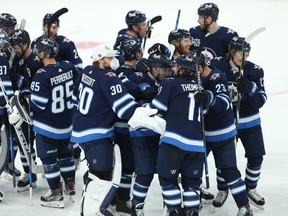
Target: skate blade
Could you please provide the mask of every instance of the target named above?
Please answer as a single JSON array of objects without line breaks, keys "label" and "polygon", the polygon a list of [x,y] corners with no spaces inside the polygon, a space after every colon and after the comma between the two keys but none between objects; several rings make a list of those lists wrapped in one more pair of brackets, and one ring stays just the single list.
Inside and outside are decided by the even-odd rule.
[{"label": "skate blade", "polygon": [[264,210],[264,205],[260,206],[262,205],[258,205],[249,198],[248,197],[249,201],[249,205],[250,204],[257,208],[261,210]]},{"label": "skate blade", "polygon": [[[26,191],[30,189],[30,185],[28,185],[24,187],[17,187],[17,192],[22,192]],[[38,186],[37,185],[34,181],[34,183],[32,183],[32,189],[34,189]]]},{"label": "skate blade", "polygon": [[56,208],[64,208],[64,203],[62,202],[56,201],[52,201],[50,202],[41,202],[41,206],[45,207]]}]

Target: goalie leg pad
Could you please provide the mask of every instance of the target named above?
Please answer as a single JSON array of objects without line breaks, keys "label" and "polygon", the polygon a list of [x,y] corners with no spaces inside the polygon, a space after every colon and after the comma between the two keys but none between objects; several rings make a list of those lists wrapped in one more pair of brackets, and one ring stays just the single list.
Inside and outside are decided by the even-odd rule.
[{"label": "goalie leg pad", "polygon": [[109,216],[114,214],[112,213],[111,213],[107,210],[106,209],[114,196],[117,189],[113,183],[113,182],[105,180],[100,179],[91,173],[88,173],[88,177],[89,179],[85,186],[84,187],[81,202],[81,215],[86,216],[90,216],[101,215],[107,215]]}]

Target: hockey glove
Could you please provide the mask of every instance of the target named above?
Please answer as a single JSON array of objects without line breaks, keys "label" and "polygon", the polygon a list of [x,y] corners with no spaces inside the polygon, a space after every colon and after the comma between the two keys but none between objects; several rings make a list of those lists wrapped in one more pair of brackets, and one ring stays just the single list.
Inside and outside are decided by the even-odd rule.
[{"label": "hockey glove", "polygon": [[158,92],[159,91],[149,85],[148,83],[142,83],[140,86],[140,88],[144,96],[147,101],[151,102],[157,94]]},{"label": "hockey glove", "polygon": [[244,78],[240,80],[239,81],[236,85],[238,92],[241,93],[248,94],[246,95],[251,96],[256,92],[257,88],[257,85],[255,84],[256,83],[245,78]]},{"label": "hockey glove", "polygon": [[164,45],[160,43],[156,43],[148,49],[148,51],[149,55],[157,53],[155,54],[163,54],[167,56],[168,57],[170,57],[171,54],[169,49]]},{"label": "hockey glove", "polygon": [[208,90],[203,90],[205,91],[200,91],[196,92],[194,96],[195,102],[198,105],[204,107],[208,107],[213,105],[214,100],[214,96],[212,92]]}]

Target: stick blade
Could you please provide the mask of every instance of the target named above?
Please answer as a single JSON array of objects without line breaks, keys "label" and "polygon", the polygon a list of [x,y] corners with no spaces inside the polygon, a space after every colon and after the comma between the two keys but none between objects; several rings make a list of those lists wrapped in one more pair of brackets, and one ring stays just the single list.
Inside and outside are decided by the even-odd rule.
[{"label": "stick blade", "polygon": [[250,43],[253,38],[254,38],[259,34],[266,30],[266,28],[265,27],[261,27],[257,29],[248,35],[245,39],[246,42],[249,43]]},{"label": "stick blade", "polygon": [[49,26],[57,19],[62,15],[63,15],[63,14],[68,12],[68,9],[66,8],[62,8],[60,9],[53,14],[50,18],[48,22]]},{"label": "stick blade", "polygon": [[162,20],[162,16],[160,15],[153,17],[150,21],[150,25],[154,25],[153,24],[158,22]]}]

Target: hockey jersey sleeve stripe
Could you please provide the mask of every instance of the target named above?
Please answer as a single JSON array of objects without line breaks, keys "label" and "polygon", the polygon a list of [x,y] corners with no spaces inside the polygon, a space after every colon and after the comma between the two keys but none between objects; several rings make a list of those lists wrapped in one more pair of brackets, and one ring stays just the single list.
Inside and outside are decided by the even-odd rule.
[{"label": "hockey jersey sleeve stripe", "polygon": [[120,109],[119,110],[117,113],[117,115],[119,118],[123,118],[124,113],[132,107],[136,105],[137,103],[134,101],[132,101]]},{"label": "hockey jersey sleeve stripe", "polygon": [[31,97],[31,101],[38,107],[43,110],[45,109],[46,105],[46,104],[48,101],[48,99],[46,98],[41,97],[34,94],[32,94]]},{"label": "hockey jersey sleeve stripe", "polygon": [[168,108],[158,100],[157,99],[153,99],[152,104],[154,106],[158,109],[162,111],[166,112]]},{"label": "hockey jersey sleeve stripe", "polygon": [[89,129],[84,131],[78,132],[73,130],[72,132],[72,136],[75,137],[80,138],[78,137],[82,137],[92,134],[105,134],[109,133],[113,131],[113,128],[92,128],[94,129]]},{"label": "hockey jersey sleeve stripe", "polygon": [[113,111],[116,113],[117,113],[116,111],[118,107],[126,101],[129,100],[133,100],[133,97],[131,95],[127,94],[125,95],[119,99],[114,102],[112,106]]}]

